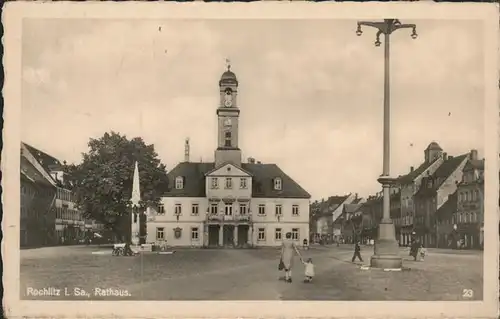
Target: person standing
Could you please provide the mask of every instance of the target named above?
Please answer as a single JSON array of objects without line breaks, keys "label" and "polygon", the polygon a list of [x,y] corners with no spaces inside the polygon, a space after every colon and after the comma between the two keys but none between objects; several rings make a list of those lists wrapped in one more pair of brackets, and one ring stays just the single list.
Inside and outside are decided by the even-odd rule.
[{"label": "person standing", "polygon": [[359,241],[356,241],[355,244],[355,248],[354,253],[352,258],[352,262],[354,262],[357,257],[362,263],[363,261],[363,260],[360,253],[361,249]]},{"label": "person standing", "polygon": [[410,253],[410,257],[411,255],[414,259],[414,261],[417,261],[419,250],[419,249],[421,246],[420,242],[418,240],[414,240],[411,246]]},{"label": "person standing", "polygon": [[292,240],[292,232],[287,232],[283,241],[281,249],[281,260],[283,264],[285,273],[285,281],[291,283],[292,281],[292,276],[293,258],[295,253],[300,256],[300,254],[296,246]]}]

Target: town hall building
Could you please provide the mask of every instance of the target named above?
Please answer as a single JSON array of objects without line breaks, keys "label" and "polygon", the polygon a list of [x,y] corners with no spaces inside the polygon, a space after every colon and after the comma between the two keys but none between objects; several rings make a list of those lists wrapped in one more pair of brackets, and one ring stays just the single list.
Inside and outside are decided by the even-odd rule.
[{"label": "town hall building", "polygon": [[250,157],[246,163],[242,163],[242,153],[238,143],[240,110],[238,104],[238,81],[236,75],[228,67],[219,80],[220,103],[216,112],[218,119],[218,140],[213,163],[191,162],[189,158],[189,141],[186,140],[186,158],[168,173],[171,182],[169,191],[162,196],[161,203],[157,209],[148,209],[147,242],[158,244],[165,243],[169,246],[213,247],[237,247],[280,246],[286,233],[290,232],[294,241],[301,244],[304,239],[309,239],[310,194],[279,168],[276,164],[260,163]]}]

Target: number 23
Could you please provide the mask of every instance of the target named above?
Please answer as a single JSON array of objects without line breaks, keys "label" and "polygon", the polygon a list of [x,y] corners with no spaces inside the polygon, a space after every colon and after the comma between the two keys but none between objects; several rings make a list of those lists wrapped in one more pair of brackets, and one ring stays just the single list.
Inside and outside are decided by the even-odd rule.
[{"label": "number 23", "polygon": [[472,298],[473,296],[473,290],[471,289],[463,289],[462,293],[462,297],[465,298]]}]

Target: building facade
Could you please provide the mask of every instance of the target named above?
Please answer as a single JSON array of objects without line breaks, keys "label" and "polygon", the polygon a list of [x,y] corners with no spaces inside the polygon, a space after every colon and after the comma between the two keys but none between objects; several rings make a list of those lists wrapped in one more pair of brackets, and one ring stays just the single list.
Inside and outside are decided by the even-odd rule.
[{"label": "building facade", "polygon": [[483,229],[484,225],[484,160],[478,160],[476,151],[472,151],[470,158],[463,170],[463,177],[458,185],[457,194],[457,210],[454,219],[456,226],[456,230],[462,243],[461,247],[466,248],[479,249],[483,247],[484,237]]},{"label": "building facade", "polygon": [[316,232],[314,236],[315,241],[320,241],[323,243],[330,243],[334,241],[339,240],[342,235],[342,230],[343,222],[339,219],[342,215],[344,206],[359,200],[357,194],[352,194],[340,196],[329,196],[326,200],[322,199],[317,205],[317,212],[314,220]]},{"label": "building facade", "polygon": [[436,218],[437,248],[458,248],[457,242],[458,243],[460,238],[457,232],[456,225],[455,217],[457,210],[458,199],[457,196],[457,191],[455,191],[441,207],[437,210],[436,214]]},{"label": "building facade", "polygon": [[[91,220],[86,220],[78,210],[73,197],[72,191],[63,187],[64,179],[63,164],[52,156],[26,143],[21,143],[21,244],[26,243],[27,246],[33,246],[33,241],[25,240],[30,232],[27,228],[27,219],[32,224],[40,224],[45,226],[39,228],[45,237],[34,240],[43,245],[79,244],[83,242],[86,236],[90,236],[94,232],[102,230],[102,225]],[[32,189],[37,185],[51,188],[43,191]],[[36,207],[37,213],[33,212],[32,208],[30,213],[27,207]],[[38,178],[32,176],[37,173]],[[29,219],[27,214],[32,215]]]},{"label": "building facade", "polygon": [[363,218],[363,212],[361,208],[363,205],[363,203],[358,201],[357,203],[345,204],[343,207],[343,212],[339,219],[342,222],[341,229],[342,236],[345,243],[352,244],[358,241],[362,242],[363,236],[362,237],[363,224],[362,226]]},{"label": "building facade", "polygon": [[93,233],[100,231],[103,229],[102,225],[90,219],[86,219],[77,208],[75,200],[72,191],[63,187],[57,187],[57,194],[55,202],[56,217],[55,230],[58,244],[64,245],[79,244],[85,242],[86,239],[93,237]]},{"label": "building facade", "polygon": [[414,228],[417,239],[427,247],[437,247],[438,237],[436,226],[436,213],[446,202],[453,193],[457,190],[457,186],[462,179],[463,169],[469,158],[470,154],[466,154],[455,157],[449,156],[443,152],[443,162],[435,172],[422,178],[422,184],[419,190],[415,195],[414,199],[415,203],[415,209]]},{"label": "building facade", "polygon": [[369,196],[364,204],[360,208],[362,215],[362,221],[361,240],[364,242],[369,242],[376,239],[378,235],[378,225],[382,217],[383,213],[383,198],[381,193],[373,196]]},{"label": "building facade", "polygon": [[[416,169],[411,168],[409,173],[403,176],[399,176],[397,186],[391,189],[390,214],[395,226],[396,236],[401,246],[409,246],[414,238],[428,247],[457,247],[457,242],[464,248],[481,248],[484,238],[482,231],[484,224],[483,202],[484,176],[484,160],[477,160],[477,150],[472,150],[468,153],[455,157],[447,155],[436,142],[431,142],[424,152],[424,162]],[[382,214],[382,194],[368,197],[366,203],[360,207],[362,214],[362,231],[361,236],[364,242],[368,238],[376,238],[378,225]]]},{"label": "building facade", "polygon": [[32,155],[22,143],[21,145],[20,172],[20,247],[35,247],[51,245],[55,243],[55,236],[54,232],[55,226],[55,214],[53,209],[53,205],[56,194],[56,186],[54,182],[36,161]]},{"label": "building facade", "polygon": [[249,158],[246,163],[242,163],[242,155],[239,146],[239,124],[240,110],[238,106],[238,81],[235,74],[229,68],[223,73],[219,82],[220,104],[216,111],[218,122],[218,136],[214,162],[210,163],[189,162],[188,141],[184,162],[180,163],[168,174],[172,184],[171,189],[162,197],[160,206],[156,208],[148,208],[147,243],[165,244],[172,246],[215,247],[235,247],[276,246],[280,245],[286,233],[290,232],[294,241],[301,244],[305,238],[309,240],[310,195],[275,164],[264,164]]},{"label": "building facade", "polygon": [[402,229],[401,220],[401,194],[399,184],[391,189],[390,202],[390,216],[394,224],[395,230],[395,236],[400,246],[402,244],[401,241],[402,236],[401,235],[401,227]]},{"label": "building facade", "polygon": [[431,142],[424,151],[424,161],[415,170],[412,166],[409,173],[399,178],[398,180],[400,191],[400,206],[399,237],[400,244],[403,246],[408,246],[411,244],[412,236],[414,229],[414,221],[416,209],[414,199],[415,194],[419,191],[423,178],[433,174],[440,167],[443,162],[443,149],[435,142]]}]

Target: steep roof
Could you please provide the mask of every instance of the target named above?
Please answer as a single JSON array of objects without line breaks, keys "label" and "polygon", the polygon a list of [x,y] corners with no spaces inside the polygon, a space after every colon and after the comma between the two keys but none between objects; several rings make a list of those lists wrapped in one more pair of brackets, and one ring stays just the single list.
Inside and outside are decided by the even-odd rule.
[{"label": "steep roof", "polygon": [[20,163],[20,170],[21,176],[23,176],[32,182],[36,185],[41,186],[48,187],[52,188],[53,186],[25,157],[21,156]]},{"label": "steep roof", "polygon": [[53,169],[62,166],[61,162],[54,157],[28,144],[23,142],[23,143],[31,154],[35,157],[35,158],[46,171],[49,172]]},{"label": "steep roof", "polygon": [[185,180],[183,189],[175,189],[175,187],[170,187],[169,191],[164,195],[175,197],[205,197],[205,174],[212,170],[215,167],[214,163],[203,163],[183,162],[174,167],[168,174],[168,177],[171,182],[170,185],[174,186],[173,182],[177,176],[182,176]]},{"label": "steep roof", "polygon": [[456,191],[451,195],[450,195],[445,203],[437,210],[436,215],[439,219],[443,220],[451,218],[452,214],[457,211],[457,191]]},{"label": "steep roof", "polygon": [[[468,156],[468,154],[464,154],[456,157],[449,158],[441,164],[441,165],[431,176],[427,177],[433,181],[431,189],[426,185],[422,185],[419,190],[415,196],[419,197],[424,196],[433,196],[436,192],[442,185],[446,180],[460,165]],[[426,180],[422,181],[425,182]]]},{"label": "steep roof", "polygon": [[[253,176],[253,184],[252,197],[266,197],[273,198],[277,197],[286,198],[309,198],[312,196],[290,177],[286,174],[275,164],[242,164],[242,168],[250,172]],[[282,179],[282,190],[274,190],[273,179],[278,177]]]},{"label": "steep roof", "polygon": [[401,184],[405,184],[413,182],[416,178],[420,175],[432,165],[437,159],[434,160],[434,161],[422,163],[420,166],[409,173],[398,178],[398,182]]},{"label": "steep roof", "polygon": [[[252,174],[252,196],[264,198],[311,198],[310,194],[306,191],[291,178],[287,175],[275,164],[253,164],[245,163],[240,167]],[[176,177],[181,176],[184,178],[184,189],[178,189],[172,188],[163,196],[174,197],[204,197],[206,193],[205,180],[205,174],[214,169],[215,164],[213,163],[182,162],[175,167],[167,175],[172,182]],[[273,178],[282,178],[282,190],[274,190]]]},{"label": "steep roof", "polygon": [[341,205],[348,199],[350,195],[345,195],[337,196],[339,195],[335,195],[327,198],[326,200],[319,202],[319,211],[320,211],[319,215],[324,216],[332,216],[337,208]]},{"label": "steep roof", "polygon": [[352,202],[351,204],[362,204],[363,198],[359,197],[361,198],[355,198]]},{"label": "steep roof", "polygon": [[345,214],[346,213],[351,213],[353,214],[359,212],[363,204],[345,204],[343,208]]},{"label": "steep roof", "polygon": [[346,195],[340,196],[334,195],[334,196],[327,197],[329,198],[325,201],[325,203],[328,207],[341,205],[349,196],[350,195]]},{"label": "steep roof", "polygon": [[474,168],[472,169],[484,170],[484,159],[480,160],[469,160],[464,168],[464,170]]}]

